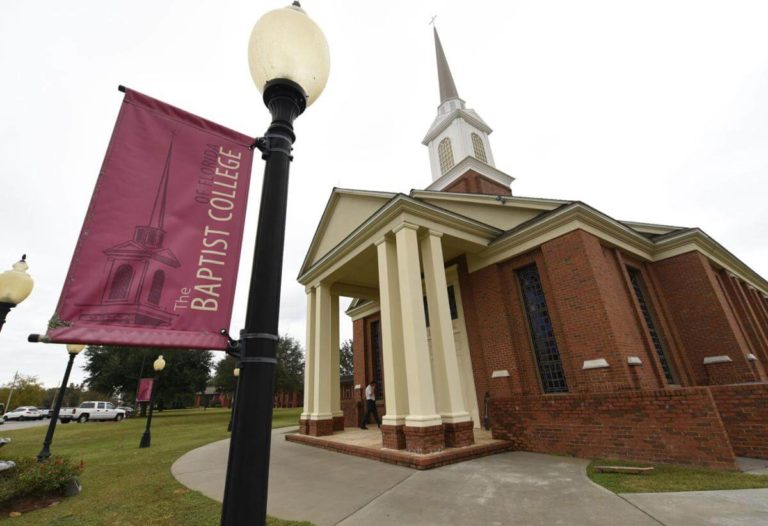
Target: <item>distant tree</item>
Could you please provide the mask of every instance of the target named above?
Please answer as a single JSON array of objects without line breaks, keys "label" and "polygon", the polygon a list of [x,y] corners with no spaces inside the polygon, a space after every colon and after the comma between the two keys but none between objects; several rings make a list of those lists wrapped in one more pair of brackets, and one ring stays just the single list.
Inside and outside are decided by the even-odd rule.
[{"label": "distant tree", "polygon": [[0,403],[4,404],[8,401],[9,395],[12,391],[9,407],[4,408],[8,411],[20,406],[42,406],[45,395],[45,389],[41,382],[35,376],[19,374],[15,380],[4,385],[0,390]]},{"label": "distant tree", "polygon": [[300,391],[303,389],[304,359],[304,351],[297,340],[287,335],[282,335],[278,342],[275,387],[275,391]]},{"label": "distant tree", "polygon": [[166,361],[165,369],[160,373],[159,388],[155,397],[158,406],[184,407],[192,404],[195,393],[204,390],[209,379],[212,362],[212,352],[202,350],[100,346],[89,346],[85,353],[87,362],[84,368],[88,374],[85,383],[88,388],[98,392],[111,393],[117,398],[127,403],[132,403],[135,399],[139,379],[151,377],[155,374],[152,364],[161,353]]},{"label": "distant tree", "polygon": [[345,376],[352,375],[354,374],[353,351],[353,340],[349,339],[343,341],[340,348],[340,375]]},{"label": "distant tree", "polygon": [[235,357],[227,355],[224,359],[216,363],[213,380],[213,384],[218,391],[226,393],[233,393],[235,389],[236,379],[234,376],[234,370],[237,365],[237,361]]}]

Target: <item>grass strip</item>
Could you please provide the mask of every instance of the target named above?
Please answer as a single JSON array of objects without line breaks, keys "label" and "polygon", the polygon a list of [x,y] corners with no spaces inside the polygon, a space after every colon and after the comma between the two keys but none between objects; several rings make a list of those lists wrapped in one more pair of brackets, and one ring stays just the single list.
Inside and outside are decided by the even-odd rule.
[{"label": "grass strip", "polygon": [[[153,525],[215,525],[219,523],[221,504],[178,483],[169,471],[173,462],[185,453],[200,446],[230,437],[227,429],[230,413],[225,409],[191,409],[156,412],[153,417],[151,448],[138,449],[146,419],[136,417],[120,422],[99,422],[58,424],[51,451],[55,455],[68,457],[75,463],[83,461],[85,468],[81,476],[83,491],[79,496],[62,500],[55,506],[30,512],[12,519],[14,525],[94,526]],[[41,448],[47,425],[19,430],[0,430],[3,436],[11,437],[14,441],[0,450],[2,458],[30,456],[34,457]],[[296,425],[300,409],[274,409],[273,428]],[[309,526],[309,522],[298,522],[269,518],[270,526]]]}]

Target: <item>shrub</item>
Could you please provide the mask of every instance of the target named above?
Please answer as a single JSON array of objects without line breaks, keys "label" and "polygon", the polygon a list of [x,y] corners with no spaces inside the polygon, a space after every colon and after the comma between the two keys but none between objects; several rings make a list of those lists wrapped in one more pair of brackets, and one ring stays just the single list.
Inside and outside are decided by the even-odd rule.
[{"label": "shrub", "polygon": [[39,463],[33,458],[25,458],[13,459],[16,463],[16,467],[6,471],[0,472],[0,505],[6,504],[13,500],[28,497],[42,496],[62,491],[68,482],[80,474],[84,466],[81,460],[79,464],[73,464],[68,458],[54,457],[45,462]]}]

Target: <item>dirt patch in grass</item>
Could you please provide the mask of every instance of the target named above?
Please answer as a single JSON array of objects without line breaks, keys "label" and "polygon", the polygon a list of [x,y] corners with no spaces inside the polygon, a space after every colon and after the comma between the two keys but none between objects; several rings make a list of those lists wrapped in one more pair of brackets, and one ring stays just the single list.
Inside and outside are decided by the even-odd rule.
[{"label": "dirt patch in grass", "polygon": [[[598,459],[591,462],[587,468],[587,475],[594,482],[616,493],[639,493],[720,490],[768,488],[768,475],[753,475],[736,471],[724,471],[685,467],[662,464],[649,464],[633,462]],[[601,465],[630,466],[646,467],[651,466],[655,468],[652,472],[644,474],[602,473],[596,472],[595,467]]]}]

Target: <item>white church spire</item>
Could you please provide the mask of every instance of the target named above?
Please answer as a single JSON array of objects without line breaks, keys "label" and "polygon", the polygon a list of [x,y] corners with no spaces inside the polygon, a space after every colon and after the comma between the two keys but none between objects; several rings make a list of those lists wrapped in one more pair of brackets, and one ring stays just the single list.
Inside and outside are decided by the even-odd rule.
[{"label": "white church spire", "polygon": [[466,108],[465,101],[460,98],[452,75],[436,28],[434,28],[434,36],[440,99],[437,115],[422,142],[429,150],[433,183],[426,189],[433,190],[443,190],[449,187],[470,170],[508,189],[513,178],[496,169],[488,136],[493,131],[474,110]]}]

